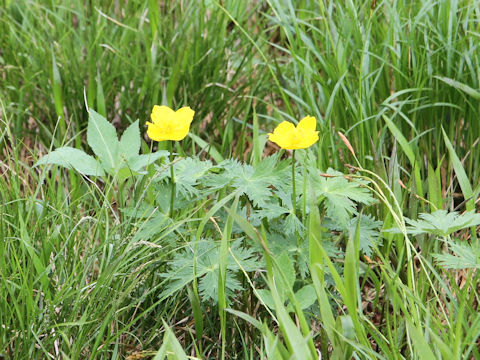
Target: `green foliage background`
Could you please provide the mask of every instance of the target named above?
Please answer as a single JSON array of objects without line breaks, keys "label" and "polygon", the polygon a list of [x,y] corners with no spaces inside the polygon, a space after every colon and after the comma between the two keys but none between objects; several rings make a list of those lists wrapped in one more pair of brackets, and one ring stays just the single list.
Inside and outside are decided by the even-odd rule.
[{"label": "green foliage background", "polygon": [[[0,2],[0,359],[84,359],[187,358],[298,359],[319,358],[393,359],[480,358],[479,276],[478,203],[480,192],[479,112],[480,108],[480,2],[463,0],[372,1],[253,0],[89,1],[32,0]],[[171,182],[166,144],[151,144],[143,133],[153,104],[190,105],[196,112],[189,137],[175,146],[176,210],[174,217],[168,217]],[[309,150],[296,151],[297,199],[292,203],[291,155],[268,144],[266,135],[282,120],[295,122],[307,114],[317,117],[321,140]],[[345,134],[354,150],[352,154],[337,132]]]}]

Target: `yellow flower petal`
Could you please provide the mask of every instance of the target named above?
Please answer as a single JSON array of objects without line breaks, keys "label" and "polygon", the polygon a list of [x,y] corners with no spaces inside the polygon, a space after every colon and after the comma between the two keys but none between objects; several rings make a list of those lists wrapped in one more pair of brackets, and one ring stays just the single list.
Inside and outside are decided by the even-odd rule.
[{"label": "yellow flower petal", "polygon": [[308,131],[303,134],[301,143],[299,144],[299,148],[307,148],[311,146],[318,141],[319,137],[318,136],[318,132],[316,131]]},{"label": "yellow flower petal", "polygon": [[165,140],[164,138],[163,140],[161,128],[152,123],[148,122],[147,123],[148,127],[147,130],[147,134],[149,138],[155,141],[161,141]]},{"label": "yellow flower petal", "polygon": [[188,125],[178,126],[170,132],[168,136],[169,138],[169,140],[173,140],[177,141],[181,140],[186,137],[189,131],[189,123]]},{"label": "yellow flower petal", "polygon": [[300,120],[300,121],[297,126],[298,129],[301,129],[315,131],[316,125],[316,118],[312,116],[307,116]]},{"label": "yellow flower petal", "polygon": [[153,123],[158,124],[158,123],[166,120],[167,119],[169,119],[174,116],[175,112],[170,108],[166,106],[161,106],[155,105],[153,108],[151,115],[151,120],[152,118]]},{"label": "yellow flower petal", "polygon": [[318,139],[318,131],[315,131],[316,123],[316,119],[313,117],[306,117],[301,120],[296,128],[294,124],[284,121],[275,128],[273,133],[269,133],[269,140],[275,143],[284,149],[294,150],[306,148],[314,144]]},{"label": "yellow flower petal", "polygon": [[176,111],[174,111],[168,107],[155,105],[152,111],[151,116],[153,123],[147,122],[148,129],[147,130],[147,135],[153,140],[157,141],[172,140],[176,141],[181,140],[187,136],[195,112],[189,107],[184,107]]},{"label": "yellow flower petal", "polygon": [[273,133],[269,133],[269,140],[275,143],[281,147],[282,148],[288,148],[288,147],[290,143],[290,135],[292,131],[295,131],[295,127],[292,123],[285,121],[281,123],[275,128]]},{"label": "yellow flower petal", "polygon": [[175,118],[177,122],[190,125],[193,119],[195,112],[189,107],[182,107],[182,108],[176,111],[175,114]]},{"label": "yellow flower petal", "polygon": [[294,124],[287,121],[284,121],[281,123],[275,128],[274,133],[287,133],[291,131],[295,128]]}]

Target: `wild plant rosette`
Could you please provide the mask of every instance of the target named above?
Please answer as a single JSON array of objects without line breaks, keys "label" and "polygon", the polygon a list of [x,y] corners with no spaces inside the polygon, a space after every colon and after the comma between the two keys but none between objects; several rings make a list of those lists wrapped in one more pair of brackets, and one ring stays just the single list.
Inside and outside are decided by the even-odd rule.
[{"label": "wild plant rosette", "polygon": [[163,141],[168,140],[179,141],[184,139],[188,134],[193,117],[195,113],[190,107],[183,107],[176,111],[166,106],[155,105],[152,110],[151,117],[152,122],[147,122],[148,129],[147,130],[147,134],[149,138],[155,141]]},{"label": "wild plant rosette", "polygon": [[274,129],[273,133],[269,133],[269,140],[277,144],[283,149],[294,150],[308,148],[318,141],[318,131],[316,131],[316,118],[312,116],[307,116],[300,120],[296,128],[294,124],[287,121],[283,121]]}]

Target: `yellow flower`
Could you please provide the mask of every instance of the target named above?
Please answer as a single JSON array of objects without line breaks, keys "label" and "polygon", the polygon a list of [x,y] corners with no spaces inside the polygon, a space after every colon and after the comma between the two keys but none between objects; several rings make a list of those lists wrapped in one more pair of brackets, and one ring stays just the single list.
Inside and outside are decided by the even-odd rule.
[{"label": "yellow flower", "polygon": [[148,127],[147,134],[151,139],[156,141],[173,140],[177,141],[185,138],[188,133],[195,112],[189,107],[183,107],[176,111],[166,106],[162,106],[154,105],[151,115],[152,122],[147,122]]},{"label": "yellow flower", "polygon": [[290,122],[284,121],[275,128],[273,133],[269,133],[269,140],[277,144],[283,149],[287,149],[292,150],[308,148],[316,142],[318,141],[318,131],[315,131],[316,125],[316,118],[312,116],[307,116],[300,121],[297,126]]}]

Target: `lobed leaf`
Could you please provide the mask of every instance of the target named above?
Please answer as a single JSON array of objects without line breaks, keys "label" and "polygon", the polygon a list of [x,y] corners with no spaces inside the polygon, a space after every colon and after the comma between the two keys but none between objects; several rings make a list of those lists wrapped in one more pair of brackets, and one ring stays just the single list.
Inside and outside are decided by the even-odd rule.
[{"label": "lobed leaf", "polygon": [[331,169],[327,169],[327,175],[333,175],[333,177],[322,177],[315,174],[317,176],[311,176],[311,182],[316,195],[324,202],[326,210],[328,216],[342,227],[346,228],[351,215],[357,214],[356,207],[356,202],[367,205],[372,204],[374,200],[369,190],[363,187],[364,183],[358,180],[347,180],[342,174]]},{"label": "lobed leaf", "polygon": [[449,241],[449,246],[452,254],[448,253],[440,254],[434,254],[435,259],[442,267],[450,269],[480,269],[480,249],[478,246],[460,243],[456,243]]},{"label": "lobed leaf", "polygon": [[105,170],[111,171],[117,167],[118,161],[119,143],[115,127],[110,123],[101,115],[95,112],[92,108],[89,111],[89,118],[87,132],[87,142],[94,152],[99,158]]},{"label": "lobed leaf", "polygon": [[135,159],[139,155],[141,143],[139,124],[139,121],[137,120],[128,127],[124,132],[121,137],[118,148],[120,157],[119,161],[129,161]]},{"label": "lobed leaf", "polygon": [[430,214],[426,213],[419,214],[419,220],[406,219],[406,221],[409,225],[407,228],[407,232],[414,235],[425,234],[430,234],[440,236],[447,236],[457,231],[470,227],[480,225],[480,215],[472,211],[461,214],[454,212],[448,212],[445,210],[439,210]]},{"label": "lobed leaf", "polygon": [[105,174],[101,164],[91,156],[81,150],[70,147],[61,147],[44,156],[36,162],[35,166],[46,164],[57,165],[72,169],[73,169],[84,175],[91,176],[104,176]]}]

